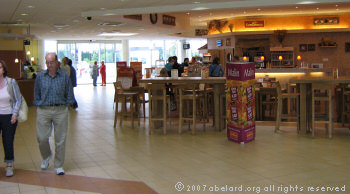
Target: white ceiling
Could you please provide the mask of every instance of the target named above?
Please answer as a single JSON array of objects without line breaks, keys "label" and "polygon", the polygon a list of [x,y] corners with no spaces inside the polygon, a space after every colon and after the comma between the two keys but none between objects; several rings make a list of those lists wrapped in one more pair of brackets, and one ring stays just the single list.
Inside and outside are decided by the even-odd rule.
[{"label": "white ceiling", "polygon": [[[26,33],[34,35],[40,39],[67,40],[107,40],[140,39],[179,38],[174,33],[182,33],[181,36],[194,37],[194,28],[206,28],[207,22],[214,19],[257,18],[275,16],[300,15],[337,15],[350,13],[350,0],[313,0],[309,1],[295,0],[0,0],[0,27],[5,29],[22,28]],[[125,20],[121,15],[140,14],[147,16],[151,13],[167,13],[178,18],[183,17],[187,18],[190,26],[187,32],[177,29],[160,27],[155,25]],[[102,32],[111,32],[116,31],[124,33],[138,33],[137,35],[126,37],[108,37],[108,38],[97,36]],[[97,25],[105,22],[123,22],[125,25],[115,26],[105,26]],[[91,20],[86,19],[87,16],[92,16]],[[149,20],[149,18],[145,17],[143,18]],[[0,36],[4,36],[3,32]]]}]

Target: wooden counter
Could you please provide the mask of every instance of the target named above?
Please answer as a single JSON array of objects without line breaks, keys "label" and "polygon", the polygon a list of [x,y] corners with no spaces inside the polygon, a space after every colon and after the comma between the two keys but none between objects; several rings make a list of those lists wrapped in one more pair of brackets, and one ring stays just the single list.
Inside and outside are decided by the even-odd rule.
[{"label": "wooden counter", "polygon": [[24,79],[20,80],[16,80],[19,86],[21,93],[25,99],[29,107],[33,105],[34,97],[34,89],[35,79]]},{"label": "wooden counter", "polygon": [[282,87],[282,88],[286,88],[286,84],[290,82],[290,78],[295,77],[329,77],[333,75],[333,68],[312,68],[308,69],[300,68],[270,68],[266,69],[256,69],[255,72],[255,79],[258,80],[258,78],[263,78],[267,75],[271,78],[276,78],[280,83]]},{"label": "wooden counter", "polygon": [[206,84],[212,84],[215,96],[214,94],[214,110],[215,122],[214,124],[215,130],[219,131],[220,130],[219,125],[220,120],[219,114],[220,116],[219,105],[219,94],[224,93],[225,89],[226,79],[225,77],[211,77],[207,78],[195,77],[181,77],[177,78],[165,77],[157,77],[153,78],[148,78],[139,80],[139,83],[163,84],[168,83],[176,83],[191,84],[195,83],[196,84],[201,84],[199,83]]},{"label": "wooden counter", "polygon": [[308,103],[307,95],[308,93],[308,88],[311,88],[310,84],[315,83],[323,83],[327,84],[328,83],[335,84],[342,83],[346,84],[350,84],[350,77],[340,77],[337,79],[332,78],[334,77],[296,77],[289,79],[290,83],[295,83],[299,85],[300,95],[300,131],[304,133],[306,133],[307,129],[307,123],[308,123],[307,119],[307,115],[310,113],[309,106],[307,106],[312,102]]}]

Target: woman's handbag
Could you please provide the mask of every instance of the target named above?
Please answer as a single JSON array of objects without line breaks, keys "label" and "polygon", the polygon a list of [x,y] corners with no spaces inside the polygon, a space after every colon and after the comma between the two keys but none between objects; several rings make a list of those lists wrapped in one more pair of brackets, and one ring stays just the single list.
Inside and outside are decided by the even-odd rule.
[{"label": "woman's handbag", "polygon": [[[22,99],[22,103],[20,109],[19,108],[19,113],[17,118],[18,122],[23,122],[27,120],[28,108],[27,104],[23,96],[24,95],[21,95]],[[10,89],[9,88],[11,99],[12,97],[13,103],[14,101],[13,91],[12,84],[12,78],[9,78],[8,84]]]}]

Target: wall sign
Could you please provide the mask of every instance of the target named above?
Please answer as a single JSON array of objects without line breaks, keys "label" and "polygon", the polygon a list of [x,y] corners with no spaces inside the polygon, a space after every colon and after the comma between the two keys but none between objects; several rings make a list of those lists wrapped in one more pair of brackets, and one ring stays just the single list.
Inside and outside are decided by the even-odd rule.
[{"label": "wall sign", "polygon": [[264,27],[264,20],[255,20],[253,21],[245,21],[245,28],[253,28],[260,27]]},{"label": "wall sign", "polygon": [[314,18],[314,25],[335,25],[339,24],[339,17],[327,17],[323,18]]},{"label": "wall sign", "polygon": [[163,24],[168,25],[176,26],[174,25],[176,25],[175,20],[176,18],[172,16],[167,15],[163,15]]},{"label": "wall sign", "polygon": [[123,17],[125,18],[137,20],[142,20],[142,14],[136,14],[134,15],[124,15]]}]

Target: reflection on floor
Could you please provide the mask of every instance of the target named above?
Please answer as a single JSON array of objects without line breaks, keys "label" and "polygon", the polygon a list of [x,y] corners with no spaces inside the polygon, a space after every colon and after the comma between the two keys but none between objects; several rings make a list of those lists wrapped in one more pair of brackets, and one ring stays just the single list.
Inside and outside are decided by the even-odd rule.
[{"label": "reflection on floor", "polygon": [[[183,187],[182,191],[193,191],[198,189],[207,193],[216,193],[225,190],[234,190],[238,193],[287,193],[317,193],[312,191],[318,187],[323,186],[327,188],[336,187],[343,189],[348,193],[350,189],[350,132],[347,127],[335,126],[333,139],[328,139],[323,127],[317,127],[316,138],[312,139],[310,134],[297,134],[295,123],[284,123],[279,133],[274,133],[274,122],[257,122],[256,133],[256,140],[244,145],[238,144],[227,140],[225,131],[213,131],[211,123],[207,124],[207,131],[203,132],[199,123],[195,136],[184,128],[183,134],[178,134],[178,126],[173,123],[167,135],[163,135],[162,129],[155,130],[154,135],[148,136],[148,120],[141,119],[141,127],[135,125],[135,129],[131,129],[131,123],[127,120],[123,123],[123,127],[113,128],[113,119],[114,115],[113,104],[114,90],[112,85],[108,83],[107,87],[92,87],[92,85],[79,85],[75,90],[76,97],[79,104],[79,109],[70,111],[70,125],[67,138],[65,170],[67,175],[61,176],[54,175],[52,159],[48,169],[43,172],[40,168],[41,159],[36,138],[36,114],[35,107],[30,107],[30,120],[24,123],[20,123],[16,133],[15,146],[15,176],[10,178],[5,177],[4,169],[0,167],[0,194],[7,193],[145,193],[175,193]],[[0,158],[5,157],[1,147],[0,152]]]}]

